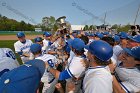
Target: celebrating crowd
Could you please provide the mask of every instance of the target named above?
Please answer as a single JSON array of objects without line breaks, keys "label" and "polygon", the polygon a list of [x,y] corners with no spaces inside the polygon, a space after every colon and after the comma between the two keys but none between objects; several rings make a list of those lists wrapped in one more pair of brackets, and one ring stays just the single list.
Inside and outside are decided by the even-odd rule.
[{"label": "celebrating crowd", "polygon": [[66,29],[59,30],[53,35],[48,32],[44,32],[42,37],[36,37],[33,41],[26,39],[26,35],[22,32],[18,32],[17,35],[18,41],[14,43],[15,53],[19,54],[24,65],[19,65],[16,58],[14,53],[11,49],[7,48],[0,48],[0,93],[139,93],[140,91],[140,36],[139,31],[135,31],[135,28],[132,26],[134,29],[131,34],[123,31],[115,34],[110,31],[73,31],[71,32]]}]

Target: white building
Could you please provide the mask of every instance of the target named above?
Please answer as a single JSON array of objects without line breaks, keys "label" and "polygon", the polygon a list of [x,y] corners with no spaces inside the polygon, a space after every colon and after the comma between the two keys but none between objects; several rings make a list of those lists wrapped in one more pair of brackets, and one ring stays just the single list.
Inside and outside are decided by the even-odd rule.
[{"label": "white building", "polygon": [[85,26],[86,25],[71,25],[72,30],[81,30],[82,28],[82,31]]}]

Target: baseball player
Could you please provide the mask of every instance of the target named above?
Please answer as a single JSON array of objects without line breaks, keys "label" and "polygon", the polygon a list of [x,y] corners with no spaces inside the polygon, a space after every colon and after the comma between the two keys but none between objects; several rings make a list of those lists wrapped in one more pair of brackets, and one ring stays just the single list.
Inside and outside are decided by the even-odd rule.
[{"label": "baseball player", "polygon": [[51,34],[48,32],[44,32],[43,37],[44,35],[43,46],[42,48],[44,52],[48,53],[48,49],[50,48],[51,42],[50,43]]},{"label": "baseball player", "polygon": [[32,45],[32,41],[25,38],[25,34],[23,32],[19,32],[17,33],[18,41],[14,43],[15,52],[19,54],[23,63],[27,62],[30,58],[31,56],[32,58],[32,54],[30,52],[30,46]]},{"label": "baseball player", "polygon": [[2,59],[0,59],[0,78],[2,74],[3,76],[4,73],[9,71],[13,69],[18,67],[19,65],[17,61],[18,60],[15,60],[9,57],[2,57]]},{"label": "baseball player", "polygon": [[76,93],[80,92],[81,82],[80,76],[81,77],[82,77],[85,70],[85,66],[83,65],[82,61],[84,61],[84,55],[83,57],[84,52],[84,48],[85,44],[81,39],[75,38],[71,43],[72,51],[73,51],[75,55],[70,61],[67,68],[64,71],[60,72],[57,70],[52,68],[48,65],[46,63],[47,70],[53,74],[54,76],[60,80],[66,80],[67,78],[67,82],[75,82],[76,86],[75,91],[74,93]]},{"label": "baseball player", "polygon": [[[52,55],[48,54],[42,54],[41,50],[42,48],[42,46],[38,44],[32,44],[30,48],[31,52],[34,54],[35,58],[35,59],[39,59],[44,61],[45,63],[48,62],[52,68],[56,69],[57,61],[56,57]],[[45,84],[44,85],[42,93],[53,93],[55,89],[55,84],[57,83],[57,79],[55,79],[55,78],[51,73],[46,70],[45,71],[45,72],[42,78],[41,77],[41,81]]]},{"label": "baseball player", "polygon": [[41,45],[42,47],[43,45],[43,39],[40,37],[36,37],[34,40],[34,42]]},{"label": "baseball player", "polygon": [[86,49],[88,49],[88,53],[89,67],[85,74],[85,76],[83,82],[83,92],[86,93],[112,93],[113,91],[112,86],[112,82],[113,80],[112,75],[111,75],[107,65],[111,63],[110,58],[111,58],[113,54],[113,50],[111,46],[107,43],[106,42],[101,40],[96,40],[98,41],[93,41],[90,45],[86,46]]},{"label": "baseball player", "polygon": [[[124,53],[120,55],[122,55],[122,57],[121,62],[122,60],[122,62],[118,64],[116,68],[115,67],[114,65],[110,65],[110,67],[113,77],[113,88],[115,93],[137,93],[137,92],[139,93],[140,91],[140,66],[139,68],[140,62],[140,47],[135,47],[131,48],[126,48],[122,49],[124,50]],[[115,68],[115,72],[114,70]]]},{"label": "baseball player", "polygon": [[41,78],[43,76],[45,69],[45,65],[43,61],[42,60],[38,60],[37,59],[29,61],[22,65],[8,72],[3,74],[0,78],[0,93],[37,93],[37,89],[38,89]]},{"label": "baseball player", "polygon": [[8,57],[14,60],[15,60],[16,64],[19,65],[18,61],[17,60],[14,52],[9,48],[0,48],[0,59],[3,59],[3,57]]},{"label": "baseball player", "polygon": [[127,47],[131,48],[136,46],[140,46],[140,35],[136,35],[132,37],[130,36],[131,37],[127,37],[129,38],[127,43]]}]

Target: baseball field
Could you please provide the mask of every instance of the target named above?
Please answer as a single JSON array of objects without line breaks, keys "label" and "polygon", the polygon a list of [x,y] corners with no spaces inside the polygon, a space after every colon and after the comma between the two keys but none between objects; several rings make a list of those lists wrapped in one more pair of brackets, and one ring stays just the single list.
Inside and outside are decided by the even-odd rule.
[{"label": "baseball field", "polygon": [[[13,50],[14,52],[14,43],[19,39],[16,37],[16,33],[18,32],[0,32],[0,48],[9,48]],[[29,33],[24,33],[26,34],[26,38],[29,39],[31,39],[33,42],[33,40],[35,37],[40,36],[42,37],[42,34],[43,32],[38,33],[40,32],[29,32],[31,33],[27,32]],[[17,59],[20,64],[22,64],[20,57],[16,54]]]}]

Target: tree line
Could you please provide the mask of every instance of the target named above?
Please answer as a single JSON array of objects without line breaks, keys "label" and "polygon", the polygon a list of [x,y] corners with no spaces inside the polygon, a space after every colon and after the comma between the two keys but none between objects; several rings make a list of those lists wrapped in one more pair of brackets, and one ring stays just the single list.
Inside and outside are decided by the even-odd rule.
[{"label": "tree line", "polygon": [[[0,15],[0,31],[34,31],[37,26],[38,29],[38,27],[42,28],[43,31],[55,31],[60,27],[58,26],[60,25],[56,24],[56,20],[55,17],[52,16],[48,17],[43,17],[42,19],[42,23],[37,25],[33,25],[29,23],[24,23],[26,22],[22,21],[19,22],[13,19],[10,19],[5,16]],[[123,31],[128,32],[126,31],[130,30],[131,26],[130,24],[124,25],[119,25],[121,24],[117,25],[119,24],[115,24],[111,26],[111,29],[114,29],[118,31],[118,32]],[[83,29],[84,31],[91,30],[95,30],[97,28],[96,25],[85,25],[84,29]]]},{"label": "tree line", "polygon": [[29,23],[24,23],[26,22],[22,21],[19,22],[13,19],[10,19],[5,16],[0,15],[0,31],[34,31],[35,26]]}]

